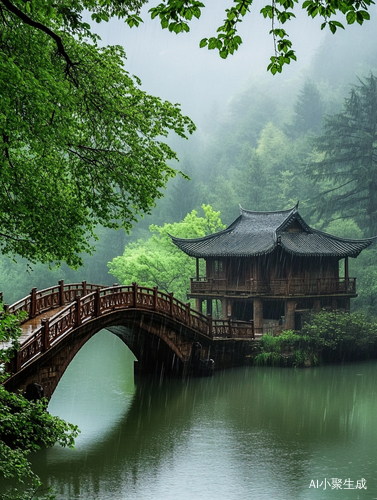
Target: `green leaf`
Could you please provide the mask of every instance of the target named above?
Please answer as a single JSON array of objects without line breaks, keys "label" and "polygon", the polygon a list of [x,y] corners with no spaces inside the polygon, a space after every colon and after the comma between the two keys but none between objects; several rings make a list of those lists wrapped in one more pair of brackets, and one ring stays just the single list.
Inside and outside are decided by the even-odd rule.
[{"label": "green leaf", "polygon": [[217,48],[218,39],[213,37],[211,39],[210,37],[208,44],[208,48],[209,50],[213,50],[213,49]]},{"label": "green leaf", "polygon": [[356,12],[352,11],[351,11],[347,13],[346,17],[347,23],[351,25],[352,24],[356,21]]}]

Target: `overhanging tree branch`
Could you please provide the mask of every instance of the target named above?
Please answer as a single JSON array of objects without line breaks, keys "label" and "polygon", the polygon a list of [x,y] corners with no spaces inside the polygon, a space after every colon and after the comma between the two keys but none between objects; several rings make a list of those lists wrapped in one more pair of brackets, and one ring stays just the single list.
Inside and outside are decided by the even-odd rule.
[{"label": "overhanging tree branch", "polygon": [[[77,63],[74,63],[66,51],[61,37],[49,28],[41,23],[33,20],[8,0],[0,0],[1,2],[7,10],[15,15],[20,19],[26,24],[43,32],[53,39],[57,45],[57,52],[65,59],[66,63],[66,74],[69,74],[71,68],[77,65]],[[78,80],[72,79],[76,86],[78,86]]]}]

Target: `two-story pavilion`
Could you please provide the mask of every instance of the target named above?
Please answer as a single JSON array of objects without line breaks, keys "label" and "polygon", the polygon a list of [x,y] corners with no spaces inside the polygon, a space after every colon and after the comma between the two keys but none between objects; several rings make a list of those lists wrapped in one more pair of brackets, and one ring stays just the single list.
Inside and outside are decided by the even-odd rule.
[{"label": "two-story pavilion", "polygon": [[[356,278],[349,278],[348,258],[357,256],[377,238],[359,240],[347,239],[330,235],[310,227],[298,214],[298,204],[291,209],[273,212],[255,212],[240,208],[241,215],[226,229],[211,235],[195,239],[172,238],[175,245],[188,255],[196,258],[196,277],[191,279],[190,298],[195,298],[197,309],[202,310],[203,301],[207,301],[207,313],[212,314],[213,300],[220,300],[223,319],[253,320],[255,332],[260,333],[267,330],[290,329],[301,329],[302,316],[311,311],[342,309],[348,311],[350,307],[350,298],[356,297]],[[205,259],[206,273],[204,277],[199,275],[199,259]]]}]

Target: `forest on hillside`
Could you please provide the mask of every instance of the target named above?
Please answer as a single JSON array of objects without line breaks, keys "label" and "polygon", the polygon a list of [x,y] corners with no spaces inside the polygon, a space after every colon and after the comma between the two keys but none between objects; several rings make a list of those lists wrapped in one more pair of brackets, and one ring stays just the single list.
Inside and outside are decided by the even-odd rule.
[{"label": "forest on hillside", "polygon": [[[108,263],[126,251],[142,248],[151,238],[150,226],[163,228],[165,224],[175,225],[195,209],[200,217],[202,205],[210,205],[215,212],[219,212],[222,223],[228,225],[239,215],[239,205],[250,210],[280,210],[292,207],[299,201],[300,213],[309,224],[324,231],[347,238],[361,238],[377,235],[377,34],[372,24],[366,24],[359,30],[325,36],[319,48],[304,68],[289,78],[276,77],[273,81],[264,74],[256,74],[234,91],[225,106],[210,101],[196,124],[198,129],[185,145],[171,138],[171,147],[179,153],[179,167],[191,180],[178,176],[170,180],[164,195],[150,215],[141,220],[129,234],[99,227],[95,254],[84,256],[84,267],[74,270],[66,266],[56,267],[30,263],[20,258],[16,262],[3,255],[0,260],[0,273],[5,302],[11,303],[28,294],[32,286],[40,289],[50,286],[60,279],[70,282],[87,282],[112,285],[118,279],[109,272]],[[376,249],[373,245],[356,259],[351,259],[349,275],[357,277],[359,297],[352,302],[353,310],[361,310],[373,317],[377,293]]]}]

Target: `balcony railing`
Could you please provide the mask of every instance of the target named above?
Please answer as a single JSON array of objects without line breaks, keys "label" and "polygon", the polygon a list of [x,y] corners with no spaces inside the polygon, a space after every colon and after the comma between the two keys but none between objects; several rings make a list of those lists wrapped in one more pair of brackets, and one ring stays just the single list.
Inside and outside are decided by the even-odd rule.
[{"label": "balcony railing", "polygon": [[249,279],[242,283],[234,284],[230,283],[223,279],[201,277],[198,279],[191,278],[191,294],[223,293],[221,294],[234,293],[254,295],[285,296],[294,295],[294,296],[311,295],[328,295],[339,294],[352,295],[356,293],[356,278],[321,278],[308,280],[300,279],[293,279],[257,280]]}]

